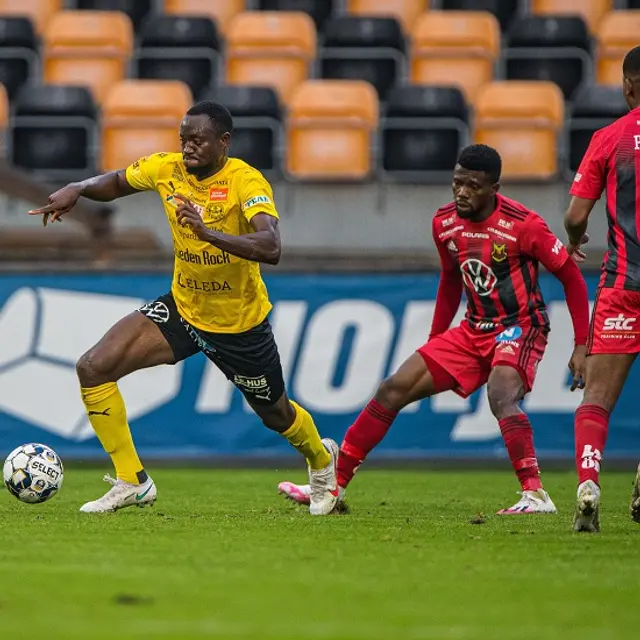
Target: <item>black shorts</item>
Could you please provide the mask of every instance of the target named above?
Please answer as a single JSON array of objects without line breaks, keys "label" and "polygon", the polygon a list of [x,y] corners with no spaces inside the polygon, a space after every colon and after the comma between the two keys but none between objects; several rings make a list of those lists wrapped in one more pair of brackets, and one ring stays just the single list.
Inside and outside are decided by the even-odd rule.
[{"label": "black shorts", "polygon": [[280,358],[271,327],[267,319],[252,329],[238,334],[227,334],[206,332],[192,326],[179,313],[172,294],[168,293],[141,307],[140,312],[156,323],[173,351],[176,364],[199,352],[204,353],[243,394],[250,404],[267,406],[274,405],[282,395],[285,388]]}]

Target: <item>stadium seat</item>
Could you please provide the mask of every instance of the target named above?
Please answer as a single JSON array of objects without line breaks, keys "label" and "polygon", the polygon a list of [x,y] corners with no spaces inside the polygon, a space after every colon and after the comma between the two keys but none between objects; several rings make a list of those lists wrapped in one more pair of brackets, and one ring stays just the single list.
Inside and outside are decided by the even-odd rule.
[{"label": "stadium seat", "polygon": [[442,9],[460,11],[460,10],[477,11],[486,11],[492,13],[498,20],[503,31],[506,31],[519,10],[519,5],[517,1],[511,0],[442,0]]},{"label": "stadium seat", "polygon": [[226,80],[228,84],[237,84],[251,86],[269,86],[277,90],[282,101],[286,103],[297,85],[308,78],[310,64],[315,57],[316,51],[316,32],[314,22],[307,14],[300,12],[246,12],[237,16],[230,25],[227,36],[226,63]]},{"label": "stadium seat", "polygon": [[622,63],[627,52],[640,43],[640,11],[612,11],[603,18],[597,29],[597,82],[601,84],[618,85],[622,82]]},{"label": "stadium seat", "polygon": [[102,168],[107,171],[121,169],[137,159],[155,152],[174,152],[180,150],[179,137],[179,127],[184,114],[192,106],[192,97],[187,84],[177,81],[126,80],[115,84],[108,93],[103,107]]},{"label": "stadium seat", "polygon": [[505,75],[508,80],[545,80],[554,82],[561,88],[566,99],[570,99],[577,87],[584,81],[592,77],[593,69],[590,53],[591,44],[588,29],[583,19],[577,16],[541,16],[524,16],[513,24],[508,34],[506,45],[502,52],[501,60],[505,68]]},{"label": "stadium seat", "polygon": [[421,14],[430,8],[431,0],[347,0],[347,14],[369,17],[388,17],[397,19],[402,25],[406,33],[410,33],[415,22]]},{"label": "stadium seat", "polygon": [[85,87],[58,85],[23,86],[16,98],[9,139],[10,159],[14,165],[43,174],[50,178],[62,178],[83,177],[95,170],[94,152],[97,140],[96,106],[90,91]]},{"label": "stadium seat", "polygon": [[549,82],[506,81],[489,83],[480,89],[475,105],[475,141],[492,146],[500,152],[503,162],[503,178],[508,179],[536,179],[545,180],[555,177],[558,171],[557,152],[557,136],[564,120],[564,102],[562,93],[556,84]]},{"label": "stadium seat", "polygon": [[38,62],[37,48],[38,46],[32,22],[26,18],[0,16],[0,83],[3,84],[10,98],[14,97],[18,89],[32,77]]},{"label": "stadium seat", "polygon": [[321,78],[332,79],[364,80],[375,86],[381,100],[385,100],[388,92],[398,79],[403,78],[406,74],[405,42],[402,30],[398,22],[391,18],[367,18],[351,16],[342,16],[328,21],[324,33],[324,45],[319,55]]},{"label": "stadium seat", "polygon": [[628,113],[628,107],[620,88],[616,86],[590,85],[585,85],[577,91],[565,128],[568,140],[568,178],[572,179],[585,153],[592,136],[595,131],[610,124],[618,118]]},{"label": "stadium seat", "polygon": [[110,87],[125,76],[129,56],[131,55],[133,37],[131,21],[125,14],[118,12],[65,11],[55,14],[49,22],[44,35],[44,81],[53,84],[87,85],[93,92],[96,100],[99,104]]},{"label": "stadium seat", "polygon": [[614,0],[531,0],[530,9],[532,14],[549,15],[579,15],[583,17],[589,27],[591,32],[595,32],[598,25],[606,13],[613,10]]},{"label": "stadium seat", "polygon": [[10,111],[8,95],[3,85],[0,84],[0,132],[4,132],[7,127],[9,119],[9,111]]},{"label": "stadium seat", "polygon": [[232,114],[234,127],[229,155],[240,158],[265,173],[275,172],[279,167],[278,157],[282,133],[281,125],[282,115],[277,95],[274,90],[267,87],[248,87],[228,85],[211,89],[203,95],[203,99],[216,101],[225,105]]},{"label": "stadium seat", "polygon": [[267,11],[302,11],[310,15],[314,22],[318,31],[320,31],[325,23],[330,17],[334,10],[335,0],[260,0],[259,5],[260,10]]},{"label": "stadium seat", "polygon": [[218,74],[220,41],[213,20],[205,17],[181,17],[169,15],[153,15],[146,20],[140,35],[140,46],[133,57],[134,76],[144,79],[180,80],[188,84],[193,95],[197,97],[208,86],[215,83]]},{"label": "stadium seat", "polygon": [[64,6],[64,0],[0,0],[0,15],[7,17],[14,16],[27,18],[31,20],[36,30],[39,34],[43,33],[53,15],[62,10]]},{"label": "stadium seat", "polygon": [[128,15],[132,22],[136,32],[139,30],[146,16],[152,11],[153,5],[153,0],[76,0],[76,8],[82,10],[119,11]]},{"label": "stadium seat", "polygon": [[417,180],[431,179],[448,181],[457,159],[459,149],[467,143],[469,138],[468,123],[468,110],[462,92],[456,87],[414,86],[395,87],[390,93],[385,118],[382,123],[383,157],[383,171],[396,179]]},{"label": "stadium seat", "polygon": [[164,12],[169,14],[208,17],[214,20],[220,33],[225,34],[233,18],[247,8],[247,4],[246,0],[165,0],[164,5]]},{"label": "stadium seat", "polygon": [[297,180],[322,181],[355,181],[367,178],[372,171],[371,150],[373,135],[378,125],[379,105],[375,89],[365,81],[329,80],[310,80],[299,85],[293,95],[290,105],[287,138],[287,169],[290,177]]},{"label": "stadium seat", "polygon": [[467,99],[471,101],[481,86],[492,80],[494,63],[500,49],[500,31],[498,21],[492,14],[485,12],[461,11],[432,11],[420,16],[412,33],[411,82],[415,84],[452,85],[462,89]]}]

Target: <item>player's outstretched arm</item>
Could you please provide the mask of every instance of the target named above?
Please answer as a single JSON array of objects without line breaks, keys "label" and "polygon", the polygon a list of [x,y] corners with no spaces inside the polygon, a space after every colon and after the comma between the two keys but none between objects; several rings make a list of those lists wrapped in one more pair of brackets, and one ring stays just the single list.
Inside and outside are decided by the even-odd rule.
[{"label": "player's outstretched arm", "polygon": [[219,232],[211,229],[205,225],[200,214],[191,202],[182,195],[176,194],[176,198],[181,201],[176,210],[177,222],[184,226],[189,226],[199,239],[209,243],[221,250],[244,259],[273,265],[278,264],[281,254],[281,243],[278,219],[265,213],[260,213],[253,216],[250,222],[253,232],[248,234],[236,236]]},{"label": "player's outstretched arm", "polygon": [[138,191],[127,182],[125,170],[120,170],[99,175],[80,182],[71,183],[60,189],[49,196],[47,205],[43,207],[29,211],[29,215],[43,215],[43,225],[46,226],[50,217],[52,222],[58,221],[75,206],[80,196],[99,202],[108,202],[137,192]]}]

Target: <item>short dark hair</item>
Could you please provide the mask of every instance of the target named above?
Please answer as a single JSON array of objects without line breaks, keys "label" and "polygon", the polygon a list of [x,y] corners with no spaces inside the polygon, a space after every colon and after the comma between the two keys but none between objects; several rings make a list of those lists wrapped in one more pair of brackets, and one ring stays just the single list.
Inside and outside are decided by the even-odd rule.
[{"label": "short dark hair", "polygon": [[458,157],[457,164],[469,171],[481,171],[487,173],[492,182],[498,182],[501,176],[502,162],[499,153],[492,147],[482,144],[474,144],[464,148]]},{"label": "short dark hair", "polygon": [[207,115],[211,121],[213,127],[219,135],[227,132],[231,133],[233,129],[233,122],[232,117],[228,109],[223,105],[219,103],[211,101],[203,101],[195,104],[187,111],[187,115]]},{"label": "short dark hair", "polygon": [[640,79],[640,46],[637,46],[630,50],[626,55],[623,62],[623,75],[628,78],[633,79]]}]

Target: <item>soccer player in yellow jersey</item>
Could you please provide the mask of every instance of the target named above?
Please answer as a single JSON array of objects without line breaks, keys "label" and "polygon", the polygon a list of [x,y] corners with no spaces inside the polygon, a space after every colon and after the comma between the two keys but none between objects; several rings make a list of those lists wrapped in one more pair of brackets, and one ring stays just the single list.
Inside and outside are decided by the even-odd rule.
[{"label": "soccer player in yellow jersey", "polygon": [[28,213],[43,216],[43,222],[60,220],[82,196],[98,201],[108,201],[150,189],[160,194],[173,235],[175,262],[171,291],[120,320],[76,363],[81,393],[91,424],[114,465],[118,479],[106,478],[113,486],[104,496],[81,507],[81,511],[91,513],[109,512],[132,505],[143,506],[156,501],[156,487],[139,460],[128,425],[124,403],[116,382],[136,370],[163,364],[175,364],[201,351],[237,386],[265,425],[285,437],[308,461],[311,491],[310,513],[323,516],[334,510],[338,495],[335,465],[339,448],[331,439],[321,440],[310,413],[287,397],[278,350],[267,318],[271,308],[258,263],[278,264],[281,248],[278,218],[270,185],[261,173],[241,160],[227,157],[232,131],[232,118],[225,106],[209,101],[194,105],[185,115],[180,127],[181,153],[159,153],[140,159],[127,168],[68,185],[49,196],[49,205]]}]

